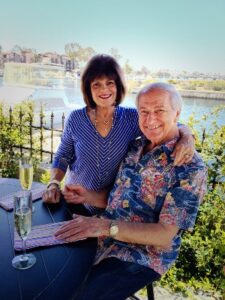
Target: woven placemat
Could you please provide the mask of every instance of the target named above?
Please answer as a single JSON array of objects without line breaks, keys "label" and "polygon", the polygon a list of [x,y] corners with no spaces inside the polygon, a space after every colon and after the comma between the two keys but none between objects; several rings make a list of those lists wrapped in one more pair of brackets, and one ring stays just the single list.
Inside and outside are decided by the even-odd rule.
[{"label": "woven placemat", "polygon": [[[58,228],[70,221],[65,221],[63,222],[53,223],[35,226],[33,226],[31,232],[30,232],[26,241],[26,249],[29,249],[37,247],[50,246],[67,243],[69,243],[62,240],[58,240],[54,237],[54,233],[56,232]],[[23,249],[22,248],[22,241],[18,234],[17,233],[15,229],[14,231],[14,249],[18,251]]]},{"label": "woven placemat", "polygon": [[[19,192],[14,192],[6,195],[4,196],[0,196],[0,206],[6,210],[9,211],[13,210],[14,201],[14,197],[17,193],[21,193],[21,191],[17,191]],[[43,184],[43,186],[34,188],[31,190],[32,194],[32,200],[34,201],[43,197],[41,196],[46,188]]]}]

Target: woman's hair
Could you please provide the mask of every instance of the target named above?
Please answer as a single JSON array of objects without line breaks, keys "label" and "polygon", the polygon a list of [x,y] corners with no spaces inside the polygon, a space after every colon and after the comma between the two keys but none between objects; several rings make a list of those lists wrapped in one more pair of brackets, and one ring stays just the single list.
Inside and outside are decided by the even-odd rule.
[{"label": "woman's hair", "polygon": [[122,69],[114,58],[108,55],[103,54],[99,54],[92,57],[87,64],[82,74],[81,79],[81,88],[84,98],[86,105],[92,108],[97,107],[92,97],[91,90],[91,84],[95,79],[100,78],[105,76],[115,81],[117,89],[116,103],[115,104],[116,106],[121,103],[125,95],[126,90],[124,80]]}]

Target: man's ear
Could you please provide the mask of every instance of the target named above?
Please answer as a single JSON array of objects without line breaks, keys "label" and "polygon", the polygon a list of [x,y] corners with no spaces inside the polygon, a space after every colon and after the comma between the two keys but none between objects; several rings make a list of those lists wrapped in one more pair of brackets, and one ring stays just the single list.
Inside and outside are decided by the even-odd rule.
[{"label": "man's ear", "polygon": [[176,114],[176,122],[178,122],[181,112],[179,111],[177,111]]}]

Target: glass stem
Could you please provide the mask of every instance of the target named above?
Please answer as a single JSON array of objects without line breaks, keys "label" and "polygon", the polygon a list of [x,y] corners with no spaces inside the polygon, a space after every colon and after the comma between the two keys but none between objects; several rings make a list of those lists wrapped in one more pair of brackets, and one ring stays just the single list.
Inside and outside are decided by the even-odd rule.
[{"label": "glass stem", "polygon": [[23,252],[22,259],[25,260],[27,259],[26,252],[26,239],[22,239],[22,250]]}]

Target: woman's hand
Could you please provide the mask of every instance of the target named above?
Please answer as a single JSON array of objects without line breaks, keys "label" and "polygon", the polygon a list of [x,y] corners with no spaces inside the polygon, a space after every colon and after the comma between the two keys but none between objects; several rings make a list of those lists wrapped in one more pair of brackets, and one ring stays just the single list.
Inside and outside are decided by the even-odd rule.
[{"label": "woman's hand", "polygon": [[105,236],[109,235],[110,220],[106,219],[100,219],[96,217],[87,217],[73,214],[74,219],[70,221],[66,224],[62,226],[55,232],[55,236],[57,239],[64,240],[68,242],[72,242],[76,241],[83,240],[89,237],[96,237]]},{"label": "woman's hand", "polygon": [[194,137],[190,134],[185,134],[187,135],[182,135],[180,139],[177,143],[173,152],[171,156],[175,158],[174,160],[174,164],[175,166],[179,166],[183,164],[187,163],[191,161],[193,157],[195,149],[195,142]]},{"label": "woman's hand", "polygon": [[61,194],[60,190],[58,186],[59,185],[53,184],[51,184],[44,192],[42,196],[43,202],[52,204],[59,203]]},{"label": "woman's hand", "polygon": [[88,192],[83,186],[77,185],[65,185],[64,189],[63,189],[62,193],[64,196],[65,201],[68,203],[78,204],[85,203],[87,198],[88,198]]}]

